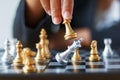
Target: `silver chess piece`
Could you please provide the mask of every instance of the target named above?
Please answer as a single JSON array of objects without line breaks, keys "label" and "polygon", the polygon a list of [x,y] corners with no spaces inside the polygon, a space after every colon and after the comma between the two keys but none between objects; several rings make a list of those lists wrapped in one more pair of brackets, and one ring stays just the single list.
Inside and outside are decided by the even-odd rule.
[{"label": "silver chess piece", "polygon": [[63,52],[59,53],[58,52],[56,56],[55,57],[55,58],[57,61],[58,62],[63,64],[67,64],[68,60],[69,60],[68,57],[71,53],[75,51],[76,49],[81,47],[81,43],[83,40],[83,38],[80,38],[80,40],[75,40],[72,45],[68,46],[68,49]]},{"label": "silver chess piece", "polygon": [[104,41],[105,47],[103,51],[103,57],[108,57],[113,56],[113,51],[111,47],[112,39],[108,38],[105,38]]},{"label": "silver chess piece", "polygon": [[8,65],[12,64],[13,58],[10,53],[10,42],[11,41],[7,40],[5,42],[5,51],[1,59],[3,64]]},{"label": "silver chess piece", "polygon": [[16,49],[16,44],[18,40],[17,39],[13,39],[12,41],[11,39],[11,46],[10,44],[11,48],[10,46],[11,50],[10,48],[10,53],[15,59],[16,54],[17,56]]}]

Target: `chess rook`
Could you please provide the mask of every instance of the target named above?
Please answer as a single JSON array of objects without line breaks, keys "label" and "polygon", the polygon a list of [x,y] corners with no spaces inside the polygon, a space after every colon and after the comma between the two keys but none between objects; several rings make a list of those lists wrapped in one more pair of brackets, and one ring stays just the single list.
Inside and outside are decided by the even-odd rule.
[{"label": "chess rook", "polygon": [[104,47],[103,53],[103,57],[108,57],[113,56],[113,51],[111,47],[112,39],[108,38],[106,38],[105,40],[104,38],[105,49]]},{"label": "chess rook", "polygon": [[65,37],[64,35],[65,40],[70,40],[68,39],[76,38],[77,37],[77,33],[74,32],[70,25],[70,20],[65,19],[63,23],[64,25],[65,23],[66,32],[65,33]]},{"label": "chess rook", "polygon": [[83,41],[82,37],[80,40],[75,40],[72,45],[68,46],[68,49],[63,52],[59,53],[57,53],[56,57],[55,55],[56,60],[60,63],[65,64],[67,63],[69,59],[68,56],[76,50],[76,49],[81,47],[81,42]]}]

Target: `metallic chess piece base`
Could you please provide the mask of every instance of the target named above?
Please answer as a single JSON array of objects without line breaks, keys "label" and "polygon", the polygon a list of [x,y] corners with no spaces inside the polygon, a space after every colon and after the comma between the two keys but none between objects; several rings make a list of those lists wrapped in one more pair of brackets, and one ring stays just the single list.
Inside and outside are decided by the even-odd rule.
[{"label": "metallic chess piece base", "polygon": [[43,58],[39,57],[37,58],[35,58],[35,62],[38,63],[44,63],[46,60],[46,58],[42,57]]},{"label": "metallic chess piece base", "polygon": [[20,58],[16,58],[13,62],[14,67],[15,66],[19,66],[17,67],[22,66],[23,66],[22,59]]},{"label": "metallic chess piece base", "polygon": [[100,61],[100,57],[97,55],[90,55],[89,60],[90,61]]},{"label": "metallic chess piece base", "polygon": [[14,63],[12,64],[16,67],[22,67],[25,66],[21,63]]},{"label": "metallic chess piece base", "polygon": [[64,39],[65,37],[65,41],[66,40],[72,39],[77,37],[77,33],[74,33],[74,32],[70,34],[65,34]]},{"label": "metallic chess piece base", "polygon": [[27,67],[29,66],[24,66],[23,68],[23,72],[26,73],[33,73],[37,71],[35,67],[33,66],[31,66]]}]

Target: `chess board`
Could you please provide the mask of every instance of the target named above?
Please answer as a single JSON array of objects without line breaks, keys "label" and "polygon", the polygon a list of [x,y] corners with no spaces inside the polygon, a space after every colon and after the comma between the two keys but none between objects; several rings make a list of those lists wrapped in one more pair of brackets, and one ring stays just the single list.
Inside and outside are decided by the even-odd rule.
[{"label": "chess board", "polygon": [[[103,58],[102,53],[102,51],[99,52],[99,54],[101,58],[101,60],[97,62],[90,62],[88,59],[89,55],[90,55],[89,51],[84,51],[84,50],[82,51],[81,49],[80,54],[82,58],[83,59],[79,62],[73,63],[70,59],[69,62],[65,65],[63,65],[57,62],[54,58],[54,57],[50,60],[49,60],[44,64],[37,64],[35,65],[37,70],[37,72],[35,73],[31,73],[32,75],[30,76],[37,76],[37,78],[39,74],[39,77],[44,75],[44,77],[49,75],[47,74],[53,75],[51,74],[57,75],[61,75],[61,77],[64,73],[64,76],[68,74],[71,74],[72,76],[76,74],[77,76],[77,74],[81,75],[86,74],[84,75],[91,74],[106,74],[106,75],[110,73],[114,74],[119,73],[120,75],[120,55],[119,57],[118,52],[115,52],[115,55],[111,57],[107,58]],[[1,59],[0,62],[0,80],[4,79],[2,78],[3,76],[8,77],[8,76],[10,77],[14,77],[19,75],[19,77],[23,80],[22,76],[23,76],[27,75],[23,72],[22,68],[16,68],[12,65],[7,65],[7,66],[2,64]],[[0,54],[4,53],[2,52],[0,53]],[[0,55],[1,56],[3,55]],[[10,75],[12,76],[9,76]]]}]

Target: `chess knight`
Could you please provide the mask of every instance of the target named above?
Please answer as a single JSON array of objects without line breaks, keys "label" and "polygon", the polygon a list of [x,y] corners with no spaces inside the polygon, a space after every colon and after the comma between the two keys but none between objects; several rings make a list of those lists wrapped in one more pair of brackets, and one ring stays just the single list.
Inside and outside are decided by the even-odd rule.
[{"label": "chess knight", "polygon": [[23,70],[25,73],[36,72],[35,63],[34,59],[31,57],[33,57],[37,54],[28,48],[24,48],[22,52],[23,56],[23,63],[24,65]]}]

